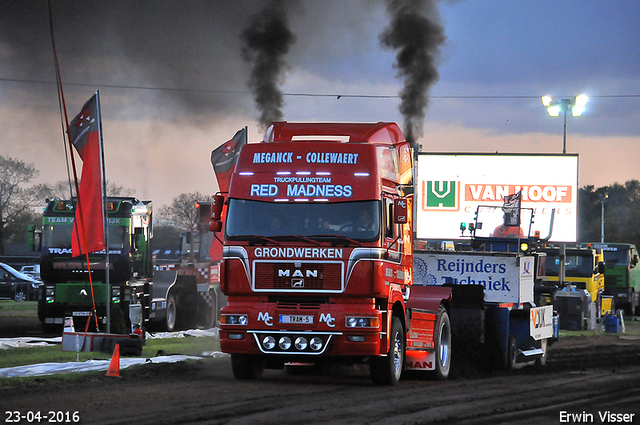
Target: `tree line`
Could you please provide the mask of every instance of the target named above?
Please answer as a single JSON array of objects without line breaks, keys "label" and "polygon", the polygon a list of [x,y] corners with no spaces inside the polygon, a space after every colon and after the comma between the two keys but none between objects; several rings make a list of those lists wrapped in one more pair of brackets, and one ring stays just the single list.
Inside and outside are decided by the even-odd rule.
[{"label": "tree line", "polygon": [[[35,225],[38,229],[42,224],[42,210],[45,205],[46,199],[68,199],[75,195],[75,186],[64,181],[53,184],[36,184],[29,186],[32,181],[38,177],[39,172],[33,164],[29,164],[21,160],[0,155],[0,256],[5,255],[5,249],[8,244],[27,245],[27,229],[29,225]],[[171,204],[160,208],[156,217],[156,224],[154,232],[154,240],[157,246],[179,246],[179,235],[181,231],[191,231],[197,229],[199,218],[198,213],[195,207],[196,203],[206,201],[208,197],[198,192],[179,195],[173,199]],[[108,182],[106,189],[108,196],[134,196],[134,190]]]},{"label": "tree line", "polygon": [[640,247],[640,182],[636,180],[630,180],[623,184],[615,183],[609,186],[597,188],[593,186],[586,186],[578,190],[578,240],[585,242],[597,242],[601,240],[602,208],[604,203],[604,242],[617,242],[632,243]]},{"label": "tree line", "polygon": [[[34,165],[25,163],[23,160],[0,156],[0,255],[4,255],[6,244],[26,244],[27,225],[33,224],[39,227],[42,222],[41,212],[47,198],[51,199],[55,197],[65,199],[75,192],[67,182],[61,182],[54,185],[44,184],[29,185],[39,174]],[[599,242],[601,238],[602,208],[604,203],[604,228],[605,242],[626,242],[640,246],[640,181],[630,180],[623,185],[618,183],[598,188],[586,186],[578,190],[578,240],[582,242]],[[209,197],[198,192],[180,194],[174,198],[170,205],[161,207],[158,211],[154,233],[155,246],[168,246],[177,244],[180,231],[197,231],[199,219],[198,212],[195,207],[197,202],[207,202]],[[106,193],[110,196],[133,196],[133,190],[109,182]]]}]

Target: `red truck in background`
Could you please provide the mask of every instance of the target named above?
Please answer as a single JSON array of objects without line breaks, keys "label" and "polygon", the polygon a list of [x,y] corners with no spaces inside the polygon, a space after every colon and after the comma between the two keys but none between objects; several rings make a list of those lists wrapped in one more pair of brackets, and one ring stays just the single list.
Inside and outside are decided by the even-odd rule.
[{"label": "red truck in background", "polygon": [[[281,368],[287,363],[368,362],[374,383],[390,385],[397,383],[404,369],[428,371],[438,379],[447,379],[451,368],[453,311],[469,310],[466,306],[452,309],[452,286],[438,284],[414,284],[414,219],[413,152],[396,123],[298,123],[276,122],[267,130],[263,142],[242,146],[226,199],[216,195],[211,230],[220,231],[223,202],[226,206],[223,257],[220,267],[220,288],[228,298],[228,305],[221,310],[220,339],[222,351],[231,354],[233,374],[240,379],[257,378],[266,368]],[[501,337],[504,363],[524,353],[539,357],[546,356],[546,346],[530,336],[529,327],[545,327],[543,338],[548,338],[549,312],[527,309],[513,316],[523,330],[522,344],[531,344],[518,352],[514,338]],[[458,285],[457,294],[471,289],[472,295],[459,297],[464,300],[474,300],[483,321],[485,313],[483,289],[477,285]],[[514,255],[515,279],[524,272],[520,260]],[[503,327],[507,333],[511,314],[507,311]],[[474,339],[485,342],[484,336],[474,335]],[[492,254],[480,260],[489,262]]]}]

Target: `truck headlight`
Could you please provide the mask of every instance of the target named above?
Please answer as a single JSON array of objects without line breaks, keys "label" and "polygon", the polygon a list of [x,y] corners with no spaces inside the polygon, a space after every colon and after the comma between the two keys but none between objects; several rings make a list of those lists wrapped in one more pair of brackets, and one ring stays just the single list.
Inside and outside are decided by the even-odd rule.
[{"label": "truck headlight", "polygon": [[46,286],[45,289],[45,299],[47,303],[52,303],[54,302],[55,294],[55,287],[53,286]]},{"label": "truck headlight", "polygon": [[295,347],[299,350],[301,351],[306,349],[308,344],[307,339],[303,337],[297,337],[295,341]]},{"label": "truck headlight", "polygon": [[271,336],[267,336],[263,339],[262,343],[265,349],[270,350],[274,348],[276,343],[274,338]]},{"label": "truck headlight", "polygon": [[113,287],[112,290],[112,303],[116,304],[120,302],[120,297],[121,291],[119,287]]},{"label": "truck headlight", "polygon": [[286,336],[282,337],[281,337],[278,343],[279,347],[283,350],[288,350],[291,346],[292,343],[290,338]]},{"label": "truck headlight", "polygon": [[349,328],[379,328],[379,319],[376,317],[346,317],[345,326]]},{"label": "truck headlight", "polygon": [[318,337],[313,337],[310,342],[310,348],[315,351],[318,351],[322,349],[323,345],[323,340]]},{"label": "truck headlight", "polygon": [[245,314],[223,314],[221,317],[221,323],[227,325],[237,325],[246,326],[248,323],[248,316]]}]

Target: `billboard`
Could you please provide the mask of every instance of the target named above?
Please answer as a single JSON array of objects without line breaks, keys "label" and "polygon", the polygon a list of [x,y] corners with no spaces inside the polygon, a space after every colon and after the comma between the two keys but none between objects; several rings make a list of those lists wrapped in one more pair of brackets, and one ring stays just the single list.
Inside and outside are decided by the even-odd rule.
[{"label": "billboard", "polygon": [[538,230],[543,238],[548,235],[553,210],[554,224],[550,240],[558,242],[576,242],[577,234],[578,154],[514,154],[440,153],[418,153],[416,184],[416,236],[420,239],[457,239],[470,237],[469,232],[463,233],[460,224],[473,222],[479,205],[484,214],[480,220],[485,232],[498,226],[503,220],[504,197],[521,192],[521,207],[534,213],[533,224],[523,218],[522,226],[525,233],[533,234]]},{"label": "billboard", "polygon": [[521,257],[517,263],[514,256],[479,255],[475,253],[466,252],[458,254],[452,252],[444,253],[429,253],[415,252],[413,257],[414,267],[414,285],[442,285],[446,284],[463,285],[482,285],[484,289],[484,300],[488,302],[521,303],[533,301],[534,276],[534,258],[530,256]]}]

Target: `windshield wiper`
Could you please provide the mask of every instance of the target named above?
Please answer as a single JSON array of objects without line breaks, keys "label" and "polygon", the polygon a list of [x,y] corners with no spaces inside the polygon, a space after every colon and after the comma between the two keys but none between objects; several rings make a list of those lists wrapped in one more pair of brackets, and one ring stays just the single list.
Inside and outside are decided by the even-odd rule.
[{"label": "windshield wiper", "polygon": [[271,237],[275,239],[273,240],[283,240],[287,238],[291,238],[313,243],[318,245],[321,244],[317,241],[303,236],[295,235],[276,235],[278,236],[273,236]]},{"label": "windshield wiper", "polygon": [[232,238],[237,239],[247,239],[251,244],[252,242],[250,239],[262,240],[264,243],[268,243],[279,244],[279,242],[273,239],[266,237],[258,235],[239,235]]},{"label": "windshield wiper", "polygon": [[[362,245],[362,243],[358,241],[341,235],[333,234],[320,234],[316,235],[310,235],[307,237],[312,238],[336,238],[341,240],[344,242]],[[336,242],[332,242],[332,245],[337,244]]]}]

